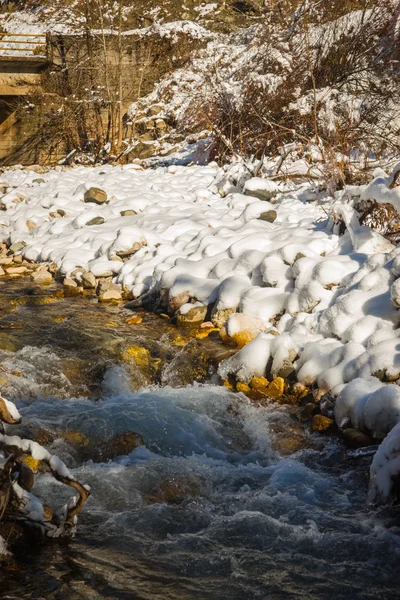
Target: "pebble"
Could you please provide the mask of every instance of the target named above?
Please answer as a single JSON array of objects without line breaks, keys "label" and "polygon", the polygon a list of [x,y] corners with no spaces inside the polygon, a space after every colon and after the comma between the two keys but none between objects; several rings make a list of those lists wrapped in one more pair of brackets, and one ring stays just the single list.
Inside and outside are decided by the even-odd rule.
[{"label": "pebble", "polygon": [[325,431],[331,427],[334,424],[334,420],[328,417],[318,414],[319,415],[314,415],[312,422],[312,429],[315,431]]}]

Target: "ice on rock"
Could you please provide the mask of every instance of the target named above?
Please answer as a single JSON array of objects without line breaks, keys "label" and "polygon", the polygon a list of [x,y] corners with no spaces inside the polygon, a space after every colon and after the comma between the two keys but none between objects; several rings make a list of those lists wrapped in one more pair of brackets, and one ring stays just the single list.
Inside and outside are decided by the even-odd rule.
[{"label": "ice on rock", "polygon": [[337,398],[335,409],[335,417],[339,425],[344,427],[350,422],[353,427],[368,431],[376,438],[383,438],[400,420],[400,388],[394,384],[384,384],[374,377],[364,379],[360,378],[355,379],[346,385]]},{"label": "ice on rock", "polygon": [[389,433],[379,447],[373,459],[370,469],[370,480],[367,500],[371,504],[376,504],[385,502],[389,499],[395,479],[399,477],[400,473],[400,423],[398,423]]},{"label": "ice on rock", "polygon": [[340,393],[336,401],[335,410],[335,418],[339,427],[343,429],[351,425],[358,429],[362,427],[363,421],[363,412],[365,404],[370,394],[378,390],[384,385],[381,381],[374,377],[369,377],[365,379],[357,378],[346,385]]}]

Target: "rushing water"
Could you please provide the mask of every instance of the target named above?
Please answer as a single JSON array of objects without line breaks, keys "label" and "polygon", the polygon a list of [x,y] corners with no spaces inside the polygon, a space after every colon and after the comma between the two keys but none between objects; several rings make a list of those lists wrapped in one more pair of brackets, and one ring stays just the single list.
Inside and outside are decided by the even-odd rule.
[{"label": "rushing water", "polygon": [[[132,392],[132,373],[108,359],[95,399],[92,394],[73,394],[83,386],[72,384],[65,370],[75,345],[61,342],[44,327],[46,347],[42,347],[37,329],[35,346],[22,327],[20,347],[4,354],[2,364],[20,371],[4,381],[23,416],[24,424],[54,432],[72,430],[100,443],[121,432],[132,431],[142,434],[145,445],[109,462],[95,463],[83,457],[74,445],[57,434],[49,447],[69,464],[78,480],[89,484],[93,492],[80,516],[77,537],[72,541],[20,548],[12,564],[2,567],[0,578],[1,599],[154,599],[226,599],[269,598],[340,599],[400,598],[400,523],[397,508],[371,509],[365,506],[367,463],[357,464],[346,459],[342,446],[324,437],[324,450],[307,449],[285,458],[273,450],[271,423],[291,417],[273,407],[256,407],[244,396],[210,384],[196,384],[181,388],[149,386]],[[70,492],[44,474],[35,483],[34,492],[55,506],[62,505]],[[32,316],[27,308],[14,314],[12,326]],[[48,321],[54,307],[42,309]],[[84,358],[89,362],[99,359],[89,353]],[[70,303],[62,309],[71,311]]]}]

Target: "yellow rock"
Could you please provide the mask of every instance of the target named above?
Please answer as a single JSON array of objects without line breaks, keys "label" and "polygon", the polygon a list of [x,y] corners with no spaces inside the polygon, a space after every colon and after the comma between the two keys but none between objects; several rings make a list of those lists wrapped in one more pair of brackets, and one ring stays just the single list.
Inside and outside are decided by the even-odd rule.
[{"label": "yellow rock", "polygon": [[62,436],[65,440],[69,441],[74,444],[84,447],[86,447],[89,443],[89,439],[82,433],[81,432],[70,429],[69,429],[64,432],[63,432]]},{"label": "yellow rock", "polygon": [[56,323],[61,323],[66,320],[66,317],[62,316],[59,316],[54,319]]},{"label": "yellow rock", "polygon": [[243,330],[233,335],[232,338],[236,344],[238,348],[242,348],[243,347],[256,338],[259,332],[256,332],[248,330]]},{"label": "yellow rock", "polygon": [[312,429],[315,431],[324,431],[326,430],[334,424],[334,420],[322,415],[315,415],[313,418],[312,425]]},{"label": "yellow rock", "polygon": [[223,380],[223,384],[227,389],[232,390],[233,390],[233,385],[227,380]]},{"label": "yellow rock", "polygon": [[35,459],[31,456],[30,455],[26,455],[25,457],[24,455],[23,461],[34,473],[37,472],[38,467],[40,463],[40,461]]},{"label": "yellow rock", "polygon": [[140,316],[136,315],[127,320],[126,322],[128,325],[132,325],[141,324],[143,320],[144,319]]},{"label": "yellow rock", "polygon": [[237,391],[241,392],[246,393],[250,392],[251,390],[250,386],[245,383],[241,382],[236,383],[236,387]]},{"label": "yellow rock", "polygon": [[213,328],[209,328],[203,329],[196,333],[195,336],[198,339],[204,339],[208,337],[211,332],[215,331],[219,331],[219,329],[217,328],[211,327]]},{"label": "yellow rock", "polygon": [[278,399],[279,398],[284,394],[284,390],[285,384],[284,379],[280,377],[277,377],[266,387],[265,392],[269,397]]},{"label": "yellow rock", "polygon": [[122,360],[128,362],[134,360],[138,366],[148,366],[150,359],[150,352],[146,348],[138,346],[133,345],[124,351],[122,355]]},{"label": "yellow rock", "polygon": [[34,305],[43,305],[50,304],[58,302],[58,298],[51,296],[42,297],[38,296],[40,297],[35,297]]},{"label": "yellow rock", "polygon": [[254,377],[250,382],[250,387],[255,390],[261,391],[265,391],[265,388],[269,385],[269,381],[264,377]]},{"label": "yellow rock", "polygon": [[172,342],[172,345],[176,347],[183,347],[188,341],[188,339],[183,338],[179,333]]}]

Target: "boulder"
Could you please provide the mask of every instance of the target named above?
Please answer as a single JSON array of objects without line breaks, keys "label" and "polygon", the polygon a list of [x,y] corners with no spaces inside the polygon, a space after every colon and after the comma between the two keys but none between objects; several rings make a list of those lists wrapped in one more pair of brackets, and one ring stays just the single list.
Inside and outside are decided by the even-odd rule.
[{"label": "boulder", "polygon": [[92,187],[84,193],[84,202],[91,203],[102,204],[106,203],[108,198],[107,193],[103,190],[99,188],[95,187]]}]

